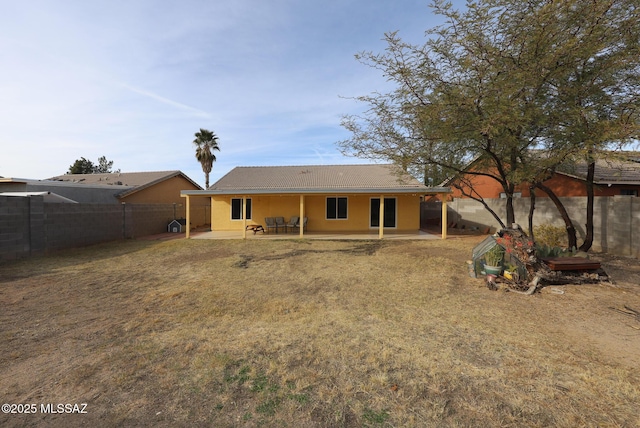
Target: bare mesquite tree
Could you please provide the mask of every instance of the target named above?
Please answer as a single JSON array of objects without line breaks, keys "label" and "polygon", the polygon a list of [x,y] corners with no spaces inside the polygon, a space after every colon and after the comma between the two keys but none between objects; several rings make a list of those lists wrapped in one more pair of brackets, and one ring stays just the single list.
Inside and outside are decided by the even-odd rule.
[{"label": "bare mesquite tree", "polygon": [[[504,224],[514,223],[513,195],[521,185],[539,188],[562,163],[584,160],[592,163],[599,157],[606,156],[614,146],[620,147],[639,136],[638,98],[640,94],[640,8],[636,0],[609,0],[600,2],[579,0],[489,0],[469,1],[464,11],[455,10],[448,1],[436,0],[431,4],[434,12],[445,18],[445,24],[428,30],[426,42],[418,45],[406,43],[395,33],[386,34],[387,48],[383,53],[362,52],[356,56],[359,61],[382,72],[396,86],[390,92],[357,97],[369,108],[360,116],[343,116],[342,124],[352,135],[338,144],[343,153],[368,158],[390,160],[405,168],[430,174],[430,168],[436,167],[439,174],[490,177],[499,183],[505,194]],[[544,156],[532,155],[532,149],[538,149]],[[586,182],[593,182],[591,173]]]}]

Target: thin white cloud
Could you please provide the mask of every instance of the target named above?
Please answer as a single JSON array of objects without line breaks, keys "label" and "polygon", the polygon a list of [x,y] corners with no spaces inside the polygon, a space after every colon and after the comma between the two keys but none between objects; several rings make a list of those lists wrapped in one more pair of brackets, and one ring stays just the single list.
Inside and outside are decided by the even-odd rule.
[{"label": "thin white cloud", "polygon": [[147,91],[124,84],[120,84],[120,86],[130,91],[144,96],[160,102],[177,108],[183,110],[194,113],[195,117],[198,117],[207,119],[211,118],[211,115],[199,109],[192,107],[186,105],[166,98],[158,95],[151,92]]},{"label": "thin white cloud", "polygon": [[346,137],[346,131],[339,126],[341,115],[357,111],[362,107],[346,98],[379,90],[387,84],[384,77],[356,62],[353,55],[362,50],[382,51],[383,32],[397,30],[404,36],[417,39],[430,24],[425,0],[404,0],[401,5],[385,0],[279,0],[157,1],[153,0],[97,2],[31,0],[26,2],[10,2],[0,16],[0,108],[0,176],[41,178],[62,174],[80,156],[94,160],[105,155],[124,171],[179,169],[203,183],[202,171],[193,154],[193,134],[202,126],[218,133],[221,149],[212,174],[212,182],[236,165],[267,164],[357,163],[361,160],[343,158],[333,143]]}]

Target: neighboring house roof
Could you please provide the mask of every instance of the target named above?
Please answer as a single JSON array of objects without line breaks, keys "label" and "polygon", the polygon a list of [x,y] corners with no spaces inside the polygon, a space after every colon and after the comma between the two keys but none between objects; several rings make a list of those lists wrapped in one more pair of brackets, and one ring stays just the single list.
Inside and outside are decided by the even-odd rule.
[{"label": "neighboring house roof", "polygon": [[95,174],[67,174],[44,180],[35,180],[15,178],[0,178],[0,191],[41,192],[49,191],[81,203],[94,203],[109,204],[120,203],[123,198],[178,176],[192,185],[184,185],[190,188],[201,189],[203,188],[180,171],[171,171]]},{"label": "neighboring house roof", "polygon": [[43,191],[41,192],[0,192],[0,196],[17,197],[44,196],[43,197],[44,202],[51,203],[72,203],[76,204],[77,202],[73,200],[51,192],[47,191]]},{"label": "neighboring house roof", "polygon": [[328,192],[357,193],[449,193],[449,188],[428,188],[407,173],[391,165],[368,165],[324,165],[236,167],[211,186],[205,191],[182,191],[184,195],[195,194],[246,194],[289,193],[324,193]]},{"label": "neighboring house roof", "polygon": [[[595,169],[594,184],[601,185],[617,184],[622,185],[640,185],[640,154],[637,152],[618,152],[616,158],[606,159],[597,159]],[[556,173],[564,175],[580,180],[586,180],[588,167],[588,163],[581,159],[576,161],[572,161],[558,167]],[[447,179],[440,186],[448,186],[458,178],[454,176]],[[477,157],[464,168],[468,171],[478,159]]]},{"label": "neighboring house roof", "polygon": [[200,186],[179,170],[174,171],[154,171],[150,172],[114,173],[80,174],[66,174],[50,178],[48,180],[59,182],[65,182],[94,185],[112,185],[123,189],[115,195],[121,198],[142,190],[161,182],[177,176],[181,176],[199,189],[203,188]]},{"label": "neighboring house roof", "polygon": [[0,178],[0,191],[39,192],[45,192],[49,191],[81,203],[98,203],[107,204],[120,203],[116,194],[130,188],[123,186],[116,186],[103,184],[99,185],[95,184],[82,184],[66,181],[36,180],[30,179],[8,178]]},{"label": "neighboring house roof", "polygon": [[[594,183],[602,185],[616,184],[635,185],[640,185],[640,163],[636,160],[617,160],[597,159],[595,169]],[[558,173],[564,174],[582,180],[586,180],[588,165],[586,162],[579,162],[564,166],[558,169]]]}]

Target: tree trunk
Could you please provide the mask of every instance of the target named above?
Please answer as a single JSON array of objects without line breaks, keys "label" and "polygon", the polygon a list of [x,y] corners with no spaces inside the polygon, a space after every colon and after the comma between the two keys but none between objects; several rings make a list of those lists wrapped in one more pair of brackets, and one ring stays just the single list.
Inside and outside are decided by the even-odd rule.
[{"label": "tree trunk", "polygon": [[506,218],[507,228],[511,228],[515,222],[515,216],[513,204],[513,194],[512,193],[506,195]]},{"label": "tree trunk", "polygon": [[533,219],[535,207],[536,197],[535,193],[535,189],[534,185],[529,187],[530,195],[530,207],[528,219],[528,228],[529,236],[532,241],[535,241],[535,238],[533,228]]},{"label": "tree trunk", "polygon": [[560,214],[565,224],[567,232],[569,248],[577,248],[577,240],[576,231],[574,227],[566,209],[560,200],[550,188],[541,183],[536,183],[535,187],[539,188],[547,194],[551,199],[554,203]]},{"label": "tree trunk", "polygon": [[595,165],[595,161],[591,160],[588,166],[587,179],[586,178],[587,201],[586,235],[583,244],[579,247],[580,251],[588,252],[593,244],[594,222],[593,223],[594,209],[594,187]]},{"label": "tree trunk", "polygon": [[512,228],[515,221],[515,214],[513,204],[513,196],[515,188],[514,184],[507,182],[502,184],[505,191],[506,201],[506,222],[507,228]]}]

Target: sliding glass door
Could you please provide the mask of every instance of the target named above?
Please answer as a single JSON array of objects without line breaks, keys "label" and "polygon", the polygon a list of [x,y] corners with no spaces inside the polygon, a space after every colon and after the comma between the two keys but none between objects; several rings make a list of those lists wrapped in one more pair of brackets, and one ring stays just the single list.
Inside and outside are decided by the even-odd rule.
[{"label": "sliding glass door", "polygon": [[[384,198],[384,228],[396,228],[396,198]],[[371,198],[370,203],[370,227],[375,228],[380,227],[380,198]]]}]

